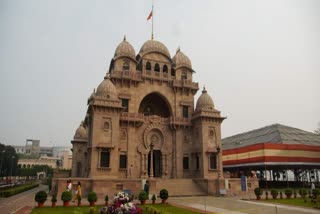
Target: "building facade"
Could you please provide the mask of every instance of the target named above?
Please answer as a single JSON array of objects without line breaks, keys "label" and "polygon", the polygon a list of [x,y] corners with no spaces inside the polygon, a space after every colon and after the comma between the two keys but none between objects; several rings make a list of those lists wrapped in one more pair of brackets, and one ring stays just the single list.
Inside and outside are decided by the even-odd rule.
[{"label": "building facade", "polygon": [[194,96],[198,90],[198,83],[193,82],[194,71],[189,58],[178,49],[175,55],[172,59],[166,46],[157,40],[150,40],[144,43],[137,56],[133,47],[125,39],[118,46],[111,61],[108,74],[88,99],[88,110],[84,121],[77,130],[73,142],[73,158],[72,175],[76,177],[103,178],[199,178],[216,179],[222,175],[221,149],[221,124],[224,118],[220,116],[220,112],[216,110],[212,99],[204,88],[194,108]]}]

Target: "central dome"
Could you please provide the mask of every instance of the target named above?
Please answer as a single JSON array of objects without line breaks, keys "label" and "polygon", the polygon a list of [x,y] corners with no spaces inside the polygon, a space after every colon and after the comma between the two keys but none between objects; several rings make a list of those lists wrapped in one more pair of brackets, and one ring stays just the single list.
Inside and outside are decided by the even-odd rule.
[{"label": "central dome", "polygon": [[158,41],[154,40],[149,40],[144,43],[139,52],[140,55],[142,56],[148,53],[150,53],[155,52],[160,53],[168,57],[169,58],[171,58],[170,55],[169,51],[166,46],[162,43]]}]

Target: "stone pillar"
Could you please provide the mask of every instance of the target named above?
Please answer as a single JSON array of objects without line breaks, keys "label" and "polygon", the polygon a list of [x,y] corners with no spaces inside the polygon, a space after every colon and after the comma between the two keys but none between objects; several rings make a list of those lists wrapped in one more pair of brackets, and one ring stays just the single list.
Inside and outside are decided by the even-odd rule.
[{"label": "stone pillar", "polygon": [[150,147],[150,173],[149,177],[152,178],[154,177],[153,166],[153,146],[155,145],[151,144]]}]

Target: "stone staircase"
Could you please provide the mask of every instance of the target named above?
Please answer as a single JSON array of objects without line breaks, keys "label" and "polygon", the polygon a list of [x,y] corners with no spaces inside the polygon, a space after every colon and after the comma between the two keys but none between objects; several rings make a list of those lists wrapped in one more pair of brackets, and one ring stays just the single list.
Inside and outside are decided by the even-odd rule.
[{"label": "stone staircase", "polygon": [[156,179],[154,180],[155,184],[155,188],[150,189],[150,194],[154,194],[155,193],[159,194],[160,190],[164,188],[168,190],[170,196],[190,196],[203,195],[207,195],[207,192],[203,190],[204,189],[192,179],[164,179],[158,180]]}]

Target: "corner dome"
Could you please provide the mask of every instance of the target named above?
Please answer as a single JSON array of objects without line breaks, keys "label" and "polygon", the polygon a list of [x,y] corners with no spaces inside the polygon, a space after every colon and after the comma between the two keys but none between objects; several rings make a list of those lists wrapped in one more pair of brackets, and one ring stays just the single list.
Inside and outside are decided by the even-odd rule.
[{"label": "corner dome", "polygon": [[144,43],[139,52],[140,55],[142,56],[148,53],[155,52],[160,53],[168,57],[169,58],[171,58],[170,55],[169,51],[166,46],[162,43],[158,41],[154,40],[149,40]]},{"label": "corner dome", "polygon": [[175,64],[176,68],[182,67],[186,67],[187,68],[192,69],[192,65],[190,60],[184,53],[180,51],[180,48],[178,48],[175,55],[172,59],[173,63]]},{"label": "corner dome", "polygon": [[86,139],[88,138],[87,134],[87,130],[85,129],[83,125],[83,120],[80,125],[77,129],[74,136],[74,139]]},{"label": "corner dome", "polygon": [[207,92],[205,88],[204,88],[201,95],[198,99],[196,105],[196,110],[202,110],[200,109],[209,110],[214,110],[214,104],[212,99],[208,93]]},{"label": "corner dome", "polygon": [[105,77],[103,81],[98,86],[95,94],[98,96],[104,97],[110,99],[118,99],[118,94],[116,88],[112,82],[111,81],[109,77]]},{"label": "corner dome", "polygon": [[126,37],[124,37],[124,39],[117,47],[114,54],[114,59],[121,57],[128,57],[133,59],[134,61],[136,56],[135,51],[133,47],[130,43],[126,41]]}]

